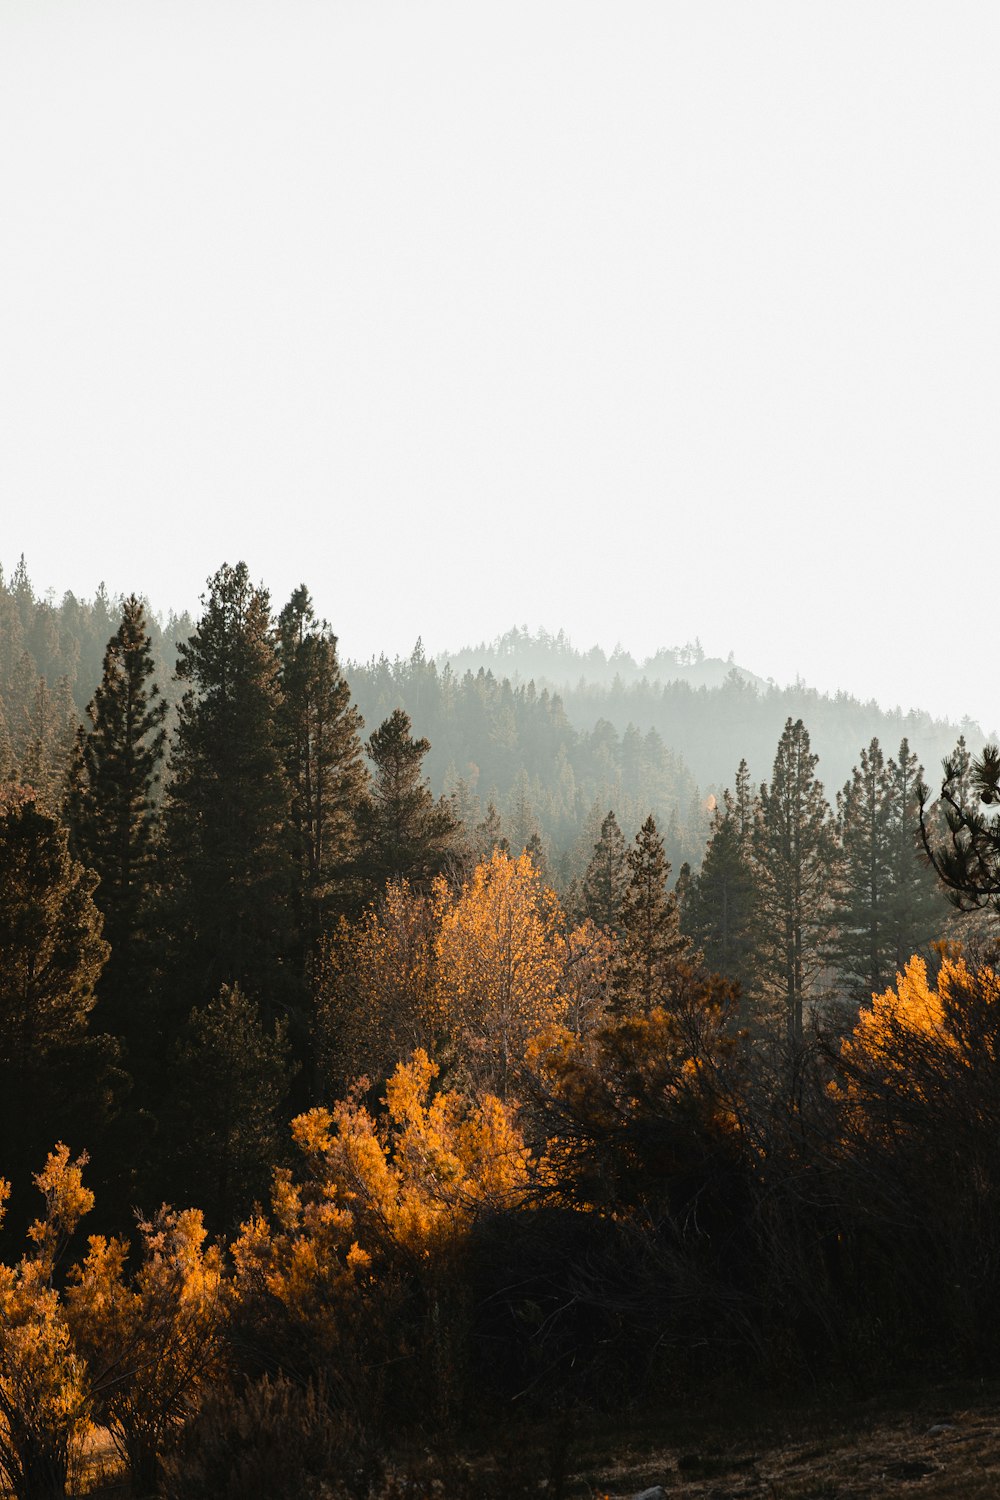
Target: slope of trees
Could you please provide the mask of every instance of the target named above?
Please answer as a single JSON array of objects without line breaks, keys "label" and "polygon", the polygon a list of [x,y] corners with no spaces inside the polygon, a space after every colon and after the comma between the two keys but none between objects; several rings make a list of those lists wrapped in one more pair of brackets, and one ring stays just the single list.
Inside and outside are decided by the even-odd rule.
[{"label": "slope of trees", "polygon": [[[168,689],[159,683],[152,631],[135,596],[108,631],[99,682],[72,755],[6,737],[0,791],[0,1082],[6,1222],[0,1231],[0,1471],[17,1496],[65,1496],[95,1422],[110,1436],[134,1495],[394,1493],[378,1466],[400,1441],[589,1405],[615,1408],[728,1379],[777,1386],[948,1369],[990,1374],[999,1342],[992,1273],[1000,1262],[996,1057],[1000,1056],[1000,987],[994,955],[1000,755],[957,746],[935,811],[906,738],[892,759],[870,738],[832,808],[802,719],[787,719],[756,791],[746,761],[705,819],[705,855],[671,881],[678,818],[641,807],[647,770],[669,764],[661,741],[570,729],[558,699],[470,673],[460,683],[421,659],[378,671],[387,711],[366,725],[304,587],[279,611],[241,563],[214,573]],[[502,815],[462,776],[446,798],[433,787],[426,721],[450,731],[449,760],[477,714],[484,748],[509,779]],[[545,845],[554,784],[579,818],[562,856]],[[34,622],[37,601],[20,573],[3,604]],[[967,913],[954,928],[927,851]],[[36,1168],[45,1210],[33,1218],[25,1192]],[[418,697],[414,712],[390,700],[401,683]],[[585,801],[611,786],[622,801]]]}]

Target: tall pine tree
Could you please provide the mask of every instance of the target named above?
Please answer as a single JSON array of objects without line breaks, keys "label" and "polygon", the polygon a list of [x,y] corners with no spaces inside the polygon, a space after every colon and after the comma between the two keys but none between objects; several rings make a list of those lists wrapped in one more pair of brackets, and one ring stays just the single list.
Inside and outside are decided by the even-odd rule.
[{"label": "tall pine tree", "polygon": [[801,720],[788,719],[779,742],[770,783],[761,786],[761,814],[754,834],[758,880],[761,948],[759,972],[762,998],[782,1013],[787,1036],[793,1046],[802,1042],[805,1001],[814,993],[816,982],[825,965],[831,933],[837,853],[832,814],[815,771],[818,757],[811,752],[809,736]]},{"label": "tall pine tree", "polygon": [[170,868],[177,900],[172,919],[177,948],[174,970],[182,984],[186,1007],[212,999],[224,985],[237,985],[266,1005],[282,1004],[288,989],[287,953],[290,945],[292,870],[291,843],[291,793],[283,765],[279,726],[281,695],[267,591],[251,582],[245,562],[223,566],[210,580],[203,613],[191,638],[179,647],[178,677],[185,686],[171,752],[171,773],[166,815]]},{"label": "tall pine tree", "polygon": [[655,1006],[668,1005],[671,989],[681,963],[690,950],[690,942],[681,931],[677,897],[668,888],[670,866],[652,814],[645,821],[627,855],[628,883],[621,905],[621,934],[613,978],[614,1006],[620,1013],[649,1015]]},{"label": "tall pine tree", "polygon": [[601,825],[599,838],[593,847],[593,854],[585,874],[582,891],[584,912],[593,922],[617,935],[621,932],[622,909],[629,883],[629,874],[626,843],[613,810],[609,810]]},{"label": "tall pine tree", "polygon": [[131,1014],[141,988],[142,950],[146,946],[150,891],[154,874],[155,790],[166,737],[163,723],[168,708],[154,681],[151,645],[142,602],[134,594],[124,602],[121,625],[106,647],[101,682],[87,710],[92,726],[79,740],[79,758],[66,806],[75,852],[101,878],[94,898],[104,917],[104,930],[112,952],[99,986],[99,1017],[105,1029],[122,1036],[131,1033]]},{"label": "tall pine tree", "polygon": [[357,814],[367,783],[360,734],[363,722],[351,701],[350,689],[339,665],[336,639],[325,622],[318,622],[306,587],[297,588],[277,620],[282,700],[278,721],[283,762],[291,793],[291,845],[295,868],[295,903],[301,962],[307,962],[332,911],[346,904],[348,874],[357,849]]},{"label": "tall pine tree", "polygon": [[706,967],[740,984],[743,1014],[747,1017],[749,995],[756,976],[757,914],[753,838],[758,807],[751,791],[747,763],[742,760],[737,772],[735,794],[727,789],[714,812],[709,839],[700,872],[691,881],[683,910],[682,925],[696,946],[702,950]]},{"label": "tall pine tree", "polygon": [[436,802],[422,772],[423,759],[430,748],[429,740],[412,738],[409,715],[397,708],[370,737],[365,747],[374,769],[371,787],[359,810],[359,829],[361,840],[360,868],[370,894],[379,895],[388,880],[406,880],[419,889],[446,866],[456,831],[455,820],[445,799]]}]

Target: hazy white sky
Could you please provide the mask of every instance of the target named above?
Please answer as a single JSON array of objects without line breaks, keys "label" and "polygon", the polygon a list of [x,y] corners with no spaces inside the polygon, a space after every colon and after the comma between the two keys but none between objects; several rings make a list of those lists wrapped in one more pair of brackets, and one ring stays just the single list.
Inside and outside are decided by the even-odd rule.
[{"label": "hazy white sky", "polygon": [[0,0],[0,559],[9,571],[23,549],[37,587],[144,591],[158,608],[192,606],[219,562],[245,557],[279,604],[304,579],[350,656],[453,646],[526,622],[639,653],[692,638],[765,674],[1000,723],[994,625],[1000,428],[1000,5],[884,0],[783,3],[363,0]]}]

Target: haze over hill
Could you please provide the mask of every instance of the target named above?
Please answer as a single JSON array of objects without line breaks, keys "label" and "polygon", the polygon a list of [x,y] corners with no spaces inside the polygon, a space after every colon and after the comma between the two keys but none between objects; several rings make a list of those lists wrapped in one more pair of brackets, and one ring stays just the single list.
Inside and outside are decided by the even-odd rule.
[{"label": "haze over hill", "polygon": [[[495,806],[511,842],[520,845],[537,833],[552,860],[552,877],[567,883],[585,868],[603,815],[613,807],[629,837],[651,811],[662,828],[674,870],[685,860],[697,868],[706,844],[712,799],[733,783],[739,761],[746,759],[753,784],[767,780],[785,721],[803,719],[819,762],[818,772],[832,803],[873,737],[893,756],[905,736],[935,786],[941,762],[963,733],[973,752],[984,742],[981,727],[863,702],[847,693],[824,694],[802,683],[779,687],[734,661],[707,656],[697,639],[638,660],[626,650],[577,649],[566,634],[514,628],[493,640],[430,659],[419,644],[408,657],[345,663],[345,673],[369,734],[398,707],[409,713],[415,733],[431,742],[424,768],[435,794],[456,796],[464,820],[473,827]],[[99,681],[104,646],[121,618],[121,602],[99,589],[92,600],[37,592],[23,563],[0,586],[0,707],[16,760],[23,762],[33,744],[68,742]],[[179,691],[172,675],[178,646],[193,630],[192,617],[171,612],[152,624],[157,676],[167,701],[175,702]]]}]

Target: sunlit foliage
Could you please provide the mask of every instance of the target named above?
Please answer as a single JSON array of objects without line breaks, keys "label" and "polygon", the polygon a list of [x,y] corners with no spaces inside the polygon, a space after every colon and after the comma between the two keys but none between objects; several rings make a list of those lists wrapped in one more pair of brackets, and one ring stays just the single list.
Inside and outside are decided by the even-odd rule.
[{"label": "sunlit foliage", "polygon": [[529,1037],[545,1025],[561,1019],[567,1008],[562,984],[565,954],[564,916],[553,893],[544,886],[529,855],[514,858],[496,848],[490,859],[478,866],[456,900],[438,888],[443,910],[437,948],[442,1012],[466,1064],[478,1082],[505,1097],[511,1089]]}]

